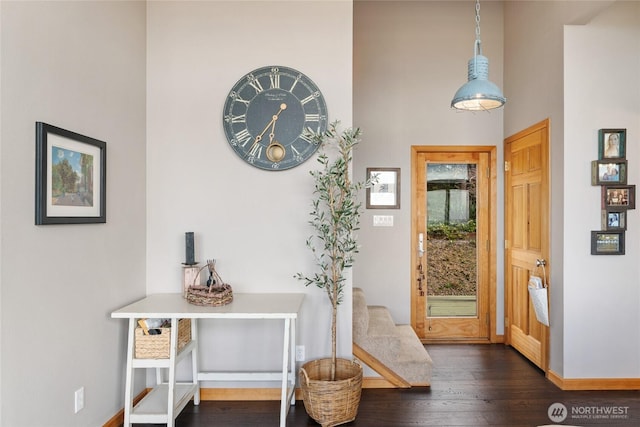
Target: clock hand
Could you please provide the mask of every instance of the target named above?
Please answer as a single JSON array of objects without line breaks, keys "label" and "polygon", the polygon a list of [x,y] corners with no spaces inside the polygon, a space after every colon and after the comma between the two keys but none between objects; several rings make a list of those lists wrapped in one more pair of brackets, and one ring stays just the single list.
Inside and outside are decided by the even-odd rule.
[{"label": "clock hand", "polygon": [[255,142],[259,142],[270,127],[274,127],[280,113],[288,107],[285,103],[281,103],[279,111],[276,114],[272,116],[272,120],[268,123],[260,134],[255,138]]},{"label": "clock hand", "polygon": [[[275,136],[275,125],[277,120],[272,120],[271,130],[269,134],[269,137],[270,145],[272,144]],[[276,117],[275,115],[274,117]]]},{"label": "clock hand", "polygon": [[283,103],[277,115],[274,116],[274,120],[272,120],[271,131],[269,135],[269,144],[266,148],[266,154],[267,158],[273,162],[278,163],[285,157],[286,151],[285,147],[276,140],[274,140],[275,134],[275,127],[278,117],[279,113],[286,109],[286,104]]},{"label": "clock hand", "polygon": [[263,136],[271,125],[274,124],[277,116],[273,115],[275,116],[272,116],[272,120],[268,123],[261,133],[255,137],[254,145],[260,142],[261,141]]},{"label": "clock hand", "polygon": [[270,127],[272,128],[272,132],[275,127],[275,123],[277,120],[281,112],[287,108],[287,106],[285,103],[281,103],[279,111],[276,114],[272,116],[272,120],[267,124],[260,134],[256,136],[254,142],[248,152],[251,152],[254,148],[255,146],[259,144],[262,139],[262,138],[267,131]]}]

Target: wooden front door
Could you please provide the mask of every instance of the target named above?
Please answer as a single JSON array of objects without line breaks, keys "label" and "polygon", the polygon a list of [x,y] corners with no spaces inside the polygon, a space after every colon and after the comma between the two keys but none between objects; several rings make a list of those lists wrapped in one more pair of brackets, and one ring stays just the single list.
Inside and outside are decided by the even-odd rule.
[{"label": "wooden front door", "polygon": [[549,123],[545,120],[506,139],[505,144],[505,292],[507,315],[505,320],[506,334],[506,342],[512,346],[539,367],[546,372],[548,364],[548,327],[538,322],[528,292],[529,277],[536,269],[536,260],[547,260],[546,271],[548,281],[550,266],[548,259],[549,249],[549,148],[548,140]]},{"label": "wooden front door", "polygon": [[489,342],[495,315],[495,305],[490,303],[495,292],[494,223],[495,147],[426,147],[413,147],[413,241],[415,250],[412,261],[412,324],[418,336],[425,342],[448,341]]}]

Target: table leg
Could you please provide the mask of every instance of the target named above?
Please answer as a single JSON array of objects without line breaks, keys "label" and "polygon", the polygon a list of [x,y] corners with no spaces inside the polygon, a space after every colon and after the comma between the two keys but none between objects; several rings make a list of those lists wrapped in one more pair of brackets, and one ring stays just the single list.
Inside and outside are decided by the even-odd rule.
[{"label": "table leg", "polygon": [[285,427],[289,404],[288,399],[289,371],[289,358],[291,337],[290,330],[290,319],[286,318],[284,321],[283,355],[282,378],[281,402],[280,421],[280,426]]},{"label": "table leg", "polygon": [[198,373],[199,369],[198,360],[198,346],[199,342],[198,333],[198,319],[193,318],[191,321],[191,338],[196,344],[191,353],[192,359],[192,375],[193,383],[197,386],[194,395],[194,405],[199,405],[200,401],[200,389],[198,379]]},{"label": "table leg", "polygon": [[291,319],[290,356],[289,384],[290,383],[292,388],[291,395],[290,404],[295,406],[295,398],[296,376],[297,371],[296,364],[296,317]]},{"label": "table leg", "polygon": [[124,421],[124,427],[131,427],[130,417],[133,409],[133,363],[135,339],[134,335],[136,324],[136,318],[129,318],[127,353],[125,383]]},{"label": "table leg", "polygon": [[175,374],[176,366],[177,344],[178,338],[178,319],[174,317],[175,318],[171,318],[171,324],[170,351],[169,376],[168,383],[168,398],[167,427],[175,427],[175,384],[176,378]]}]

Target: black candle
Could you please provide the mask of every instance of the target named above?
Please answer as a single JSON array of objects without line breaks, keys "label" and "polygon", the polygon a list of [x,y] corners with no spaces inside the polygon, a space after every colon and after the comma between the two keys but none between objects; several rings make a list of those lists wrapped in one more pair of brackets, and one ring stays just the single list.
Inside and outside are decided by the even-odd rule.
[{"label": "black candle", "polygon": [[185,264],[190,265],[194,265],[195,263],[194,250],[194,233],[192,232],[186,232],[185,234],[186,246],[186,259]]}]

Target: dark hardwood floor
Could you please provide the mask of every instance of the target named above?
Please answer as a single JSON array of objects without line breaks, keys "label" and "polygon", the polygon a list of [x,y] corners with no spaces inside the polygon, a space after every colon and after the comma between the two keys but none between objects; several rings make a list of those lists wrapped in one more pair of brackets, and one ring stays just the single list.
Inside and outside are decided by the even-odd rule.
[{"label": "dark hardwood floor", "polygon": [[[430,345],[428,350],[434,362],[432,384],[430,388],[396,389],[364,389],[357,418],[354,422],[344,425],[362,427],[443,426],[538,426],[555,424],[581,426],[601,425],[610,426],[640,426],[640,391],[562,391],[546,379],[543,373],[512,349],[502,345]],[[190,403],[176,421],[176,427],[219,426],[279,426],[279,401],[242,402],[204,401],[198,407]],[[298,401],[290,410],[286,426],[318,426],[307,414],[302,402]],[[562,422],[552,422],[548,415],[548,408],[555,403],[562,403],[567,409],[568,417]],[[571,413],[580,413],[581,419]],[[614,411],[619,415],[608,414]]]}]

